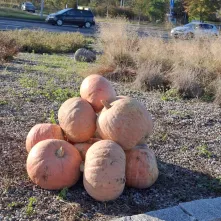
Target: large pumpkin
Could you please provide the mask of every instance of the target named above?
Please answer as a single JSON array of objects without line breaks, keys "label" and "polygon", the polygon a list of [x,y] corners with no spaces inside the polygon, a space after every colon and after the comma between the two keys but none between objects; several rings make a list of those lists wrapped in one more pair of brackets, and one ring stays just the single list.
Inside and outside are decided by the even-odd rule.
[{"label": "large pumpkin", "polygon": [[62,104],[58,112],[58,117],[59,123],[65,134],[68,140],[75,143],[82,142],[84,142],[88,140],[92,137],[95,132],[96,128],[96,120],[97,116],[92,107],[87,101],[81,98],[70,98]]},{"label": "large pumpkin", "polygon": [[84,169],[84,175],[83,180],[84,186],[88,194],[95,199],[99,201],[106,201],[113,200],[120,196],[123,191],[125,184],[125,167],[126,163],[125,158],[125,154],[122,148],[116,143],[112,141],[108,140],[103,140],[97,142],[90,147],[86,154],[85,164]]},{"label": "large pumpkin", "polygon": [[142,104],[136,100],[132,98],[126,98],[120,99],[115,101],[110,104],[107,102],[102,102],[105,106],[102,111],[97,120],[97,131],[102,139],[107,139],[112,140],[118,143],[125,150],[131,149],[147,136],[151,134],[153,130],[153,124],[152,119],[150,114]]},{"label": "large pumpkin", "polygon": [[101,102],[99,101],[104,100],[108,100],[106,101],[111,102],[115,100],[116,98],[116,93],[115,91],[108,80],[100,75],[93,74],[85,78],[82,83],[80,89],[80,94],[82,98],[87,100],[92,106],[94,108],[95,112],[99,112],[102,110],[103,106]]},{"label": "large pumpkin", "polygon": [[139,188],[147,188],[154,184],[157,179],[159,174],[156,158],[154,152],[150,149],[145,144],[141,144],[130,150],[126,151],[125,150],[126,156],[126,185],[130,187]]},{"label": "large pumpkin", "polygon": [[77,149],[79,152],[81,156],[83,161],[85,160],[85,157],[88,150],[93,144],[101,140],[102,139],[96,138],[91,138],[86,142],[82,143],[78,143],[74,144],[74,147],[77,148]]},{"label": "large pumpkin", "polygon": [[42,188],[50,190],[54,190],[61,189],[65,187],[69,187],[75,184],[78,180],[80,176],[80,165],[82,161],[81,157],[79,153],[75,147],[66,141],[53,139],[49,139],[40,142],[35,145],[31,150],[28,156],[27,161],[27,171],[29,176],[33,182]]},{"label": "large pumpkin", "polygon": [[41,123],[43,124],[38,124],[33,127],[32,127],[27,136],[26,141],[26,150],[29,152],[34,145],[41,141],[48,139],[57,139],[64,140],[64,138],[62,130],[60,126],[55,124],[45,123]]}]

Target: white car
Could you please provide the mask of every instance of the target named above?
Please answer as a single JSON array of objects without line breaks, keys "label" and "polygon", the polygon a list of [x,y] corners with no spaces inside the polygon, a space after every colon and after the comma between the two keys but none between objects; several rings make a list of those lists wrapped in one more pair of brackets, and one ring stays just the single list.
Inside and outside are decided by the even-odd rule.
[{"label": "white car", "polygon": [[215,25],[206,23],[198,22],[192,22],[182,26],[180,26],[172,29],[171,32],[171,36],[175,38],[183,38],[187,39],[195,37],[219,36],[219,32]]}]

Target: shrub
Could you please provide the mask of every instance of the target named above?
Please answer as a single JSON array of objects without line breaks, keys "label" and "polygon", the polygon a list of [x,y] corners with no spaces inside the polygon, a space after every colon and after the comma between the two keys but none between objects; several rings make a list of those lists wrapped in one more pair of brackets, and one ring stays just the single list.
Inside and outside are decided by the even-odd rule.
[{"label": "shrub", "polygon": [[13,58],[13,56],[17,54],[19,52],[19,48],[14,38],[11,38],[10,35],[4,34],[6,35],[0,35],[0,64]]},{"label": "shrub", "polygon": [[41,30],[14,30],[16,31],[12,31],[2,32],[1,35],[5,36],[13,36],[20,47],[21,51],[26,52],[47,53],[61,53],[74,52],[78,49],[85,46],[86,42],[86,41],[83,35],[79,33],[54,33],[48,32]]}]

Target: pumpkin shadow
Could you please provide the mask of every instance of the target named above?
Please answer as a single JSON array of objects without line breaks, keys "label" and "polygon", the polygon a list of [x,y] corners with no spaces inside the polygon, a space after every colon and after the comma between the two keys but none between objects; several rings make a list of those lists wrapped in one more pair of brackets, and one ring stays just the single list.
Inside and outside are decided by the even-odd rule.
[{"label": "pumpkin shadow", "polygon": [[[182,202],[186,202],[204,198],[211,198],[221,196],[221,181],[206,174],[190,170],[186,168],[163,162],[158,160],[158,165],[160,173],[158,179],[154,185],[147,189],[138,189],[125,187],[123,194],[117,200],[106,202],[99,202],[91,198],[86,192],[82,184],[83,181],[82,176],[76,185],[70,189],[70,192],[79,192],[77,189],[82,191],[82,195],[77,200],[86,214],[92,211],[95,212],[89,216],[90,220],[96,213],[107,215],[111,217],[133,215],[177,205]],[[67,200],[70,202],[76,202],[76,198],[74,195]]]}]

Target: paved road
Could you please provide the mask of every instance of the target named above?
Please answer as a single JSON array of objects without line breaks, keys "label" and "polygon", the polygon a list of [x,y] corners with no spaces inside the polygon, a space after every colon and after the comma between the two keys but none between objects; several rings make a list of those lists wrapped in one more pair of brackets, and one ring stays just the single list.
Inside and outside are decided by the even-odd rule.
[{"label": "paved road", "polygon": [[[79,32],[85,35],[86,36],[95,36],[97,33],[98,28],[99,30],[99,22],[96,26],[89,29],[83,28],[79,28],[75,26],[68,25],[60,26],[55,26],[42,22],[37,22],[21,20],[11,19],[0,18],[0,30],[5,30],[26,29],[42,29],[51,32]],[[156,36],[161,37],[167,39],[168,37],[168,33],[162,30],[157,29],[149,27],[134,25],[129,25],[130,29],[133,29],[137,31],[140,36]]]},{"label": "paved road", "polygon": [[75,26],[65,25],[60,27],[51,25],[46,23],[40,22],[25,21],[13,19],[8,19],[0,18],[0,30],[6,30],[25,29],[41,29],[52,32],[79,32],[85,35],[91,36],[89,35],[94,35],[96,31],[96,29],[92,27],[93,28],[88,29],[84,28],[79,28]]}]

